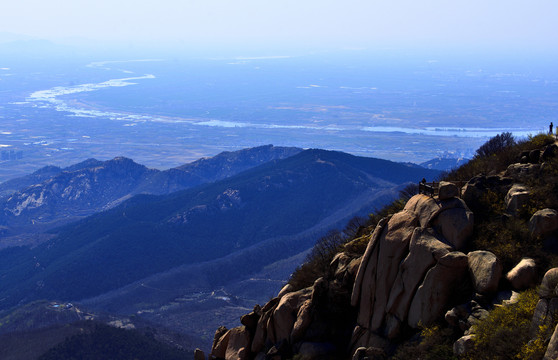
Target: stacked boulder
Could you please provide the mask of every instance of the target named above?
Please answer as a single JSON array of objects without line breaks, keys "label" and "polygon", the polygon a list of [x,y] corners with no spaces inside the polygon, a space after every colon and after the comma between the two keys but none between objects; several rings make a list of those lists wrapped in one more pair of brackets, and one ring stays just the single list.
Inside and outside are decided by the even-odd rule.
[{"label": "stacked boulder", "polygon": [[350,306],[350,292],[360,260],[341,252],[332,260],[332,278],[328,281],[319,277],[311,287],[291,292],[289,286],[285,287],[276,298],[272,299],[263,308],[257,305],[252,312],[240,318],[243,326],[228,330],[222,327],[217,330],[209,359],[283,359],[298,354],[305,359],[335,359],[346,351],[345,344],[349,341],[355,316]]},{"label": "stacked boulder", "polygon": [[423,195],[417,195],[411,198],[401,212],[379,222],[371,238],[358,271],[350,303],[358,309],[357,325],[354,331],[351,344],[353,351],[361,347],[370,348],[385,347],[389,345],[388,340],[396,339],[405,327],[416,328],[421,324],[427,325],[441,318],[447,310],[447,304],[452,302],[462,286],[468,283],[468,256],[461,251],[465,246],[467,238],[471,235],[473,228],[473,214],[462,200],[455,196],[460,193],[454,184],[441,182],[439,190],[439,198],[434,198]]}]

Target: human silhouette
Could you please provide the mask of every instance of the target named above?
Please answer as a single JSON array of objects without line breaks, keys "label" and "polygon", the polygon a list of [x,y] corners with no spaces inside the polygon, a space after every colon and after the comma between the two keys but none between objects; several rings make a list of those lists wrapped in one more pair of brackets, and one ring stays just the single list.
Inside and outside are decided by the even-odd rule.
[{"label": "human silhouette", "polygon": [[549,134],[552,135],[553,133],[553,123],[551,122],[549,126]]}]

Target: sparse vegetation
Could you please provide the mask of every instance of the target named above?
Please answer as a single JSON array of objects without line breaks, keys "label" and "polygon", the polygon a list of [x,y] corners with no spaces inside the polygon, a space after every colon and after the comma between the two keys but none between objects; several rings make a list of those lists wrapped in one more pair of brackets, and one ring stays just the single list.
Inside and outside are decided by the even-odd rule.
[{"label": "sparse vegetation", "polygon": [[412,340],[399,347],[392,359],[397,360],[411,360],[415,359],[426,360],[458,360],[453,354],[453,343],[457,338],[454,330],[437,324],[427,327],[421,326],[420,333]]},{"label": "sparse vegetation", "polygon": [[48,351],[39,358],[39,360],[104,359],[135,360],[139,360],[143,359],[148,360],[163,360],[184,359],[188,356],[187,352],[161,343],[154,339],[153,335],[148,332],[141,333],[134,330],[127,330],[116,328],[102,324],[92,324],[84,323],[83,329],[83,333],[68,338],[63,342]]},{"label": "sparse vegetation", "polygon": [[344,236],[338,231],[332,230],[318,240],[307,257],[305,262],[299,267],[295,271],[288,282],[296,289],[301,289],[312,285],[317,278],[322,277],[328,277],[331,262],[336,253],[340,250],[341,245],[345,242]]},{"label": "sparse vegetation", "polygon": [[474,325],[475,339],[475,348],[464,357],[468,360],[490,359],[492,360],[507,359],[526,359],[520,355],[529,352],[533,353],[537,351],[533,346],[527,345],[530,339],[529,330],[534,310],[539,298],[535,290],[531,289],[521,293],[518,302],[507,306],[499,306],[490,311],[488,316]]},{"label": "sparse vegetation", "polygon": [[501,153],[517,144],[513,134],[509,132],[505,132],[495,136],[489,140],[484,144],[476,150],[477,157],[489,157],[493,155]]},{"label": "sparse vegetation", "polygon": [[410,184],[400,191],[398,199],[376,211],[370,214],[368,218],[356,217],[350,220],[342,232],[334,230],[329,232],[323,237],[318,240],[303,264],[296,269],[291,276],[289,283],[296,289],[301,289],[312,285],[317,278],[321,277],[329,278],[330,274],[330,264],[334,256],[340,251],[347,250],[354,255],[362,255],[366,248],[368,241],[368,236],[374,229],[377,224],[382,218],[395,214],[403,209],[408,199],[418,193],[418,184]]},{"label": "sparse vegetation", "polygon": [[[558,162],[555,157],[546,159],[539,175],[530,177],[525,185],[530,189],[530,200],[523,208],[519,210],[517,216],[511,217],[505,212],[504,194],[490,189],[484,191],[475,208],[475,229],[470,246],[471,250],[482,249],[494,252],[503,263],[505,272],[526,256],[533,257],[542,268],[558,264],[558,257],[554,254],[543,250],[543,245],[541,239],[531,238],[528,231],[528,222],[531,216],[538,210],[546,208],[558,208]],[[445,180],[467,180],[480,173],[486,174],[503,171],[511,164],[520,161],[522,155],[554,143],[554,137],[544,134],[539,134],[522,141],[515,141],[510,133],[504,133],[491,139],[478,150],[476,156],[470,162],[448,174]]]},{"label": "sparse vegetation", "polygon": [[545,134],[540,134],[532,136],[525,140],[516,141],[510,133],[504,133],[489,140],[477,150],[475,157],[462,166],[450,172],[446,175],[444,180],[453,181],[466,181],[475,176],[482,174],[488,175],[492,174],[496,174],[506,169],[512,163],[516,162],[522,153],[541,148],[556,141],[552,136]]}]

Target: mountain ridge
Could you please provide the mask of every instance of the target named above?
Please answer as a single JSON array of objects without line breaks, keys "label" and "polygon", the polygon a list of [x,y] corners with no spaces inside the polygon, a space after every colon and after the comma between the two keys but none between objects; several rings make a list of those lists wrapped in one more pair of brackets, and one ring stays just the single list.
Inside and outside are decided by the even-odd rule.
[{"label": "mountain ridge", "polygon": [[63,169],[55,167],[45,167],[26,177],[11,180],[0,185],[0,193],[9,194],[0,199],[0,224],[5,227],[4,232],[6,236],[16,236],[22,233],[36,233],[113,207],[139,193],[166,194],[228,177],[273,159],[284,158],[299,153],[302,149],[267,145],[258,147],[231,152],[223,152],[211,158],[204,158],[179,167],[162,171],[148,168],[129,159],[120,157],[105,161],[90,159]]},{"label": "mountain ridge", "polygon": [[[377,159],[363,158],[332,151],[307,150],[281,160],[274,160],[218,182],[166,195],[137,195],[114,208],[56,230],[60,234],[30,252],[22,249],[18,256],[22,256],[11,269],[10,281],[3,286],[1,292],[13,301],[19,301],[18,291],[29,294],[30,298],[57,296],[74,300],[99,294],[189,261],[202,261],[223,256],[269,238],[281,236],[293,236],[313,226],[358,198],[367,191],[386,189],[386,183],[391,188],[401,181],[436,176],[437,172]],[[69,275],[79,281],[62,284],[57,280]],[[370,203],[361,202],[354,211],[358,211]],[[103,267],[99,268],[95,259],[103,259]],[[94,275],[90,272],[93,267],[98,269]],[[211,247],[211,255],[205,253]],[[117,277],[110,274],[121,274]]]}]

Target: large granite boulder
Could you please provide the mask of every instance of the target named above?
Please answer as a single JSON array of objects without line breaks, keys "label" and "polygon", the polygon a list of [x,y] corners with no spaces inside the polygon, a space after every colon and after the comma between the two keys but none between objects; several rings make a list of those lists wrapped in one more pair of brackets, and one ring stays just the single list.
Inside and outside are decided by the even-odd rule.
[{"label": "large granite boulder", "polygon": [[539,161],[540,160],[542,151],[539,149],[534,149],[529,152],[529,162],[533,164],[537,164]]},{"label": "large granite boulder", "polygon": [[277,296],[277,298],[281,298],[284,295],[293,291],[293,285],[289,283],[284,286],[283,287],[279,292]]},{"label": "large granite boulder", "polygon": [[498,286],[503,270],[502,265],[498,258],[492,253],[488,251],[484,251],[483,250],[470,252],[468,255],[468,264],[469,270],[476,292],[482,294],[490,294],[494,293],[498,290]]},{"label": "large granite boulder", "polygon": [[307,299],[302,305],[297,313],[296,320],[293,326],[290,337],[293,344],[303,339],[306,331],[310,325],[312,321],[313,313],[312,303],[311,299]]},{"label": "large granite boulder", "polygon": [[552,158],[556,157],[556,156],[558,153],[558,146],[555,144],[550,144],[552,145],[548,145],[543,151],[541,155],[541,161],[546,161]]},{"label": "large granite boulder", "polygon": [[404,208],[404,210],[414,213],[418,218],[420,226],[424,228],[428,227],[433,218],[437,215],[440,209],[440,204],[435,199],[428,196],[422,194],[418,194],[409,199]]},{"label": "large granite boulder", "polygon": [[250,360],[250,335],[248,330],[243,326],[231,329],[229,333],[229,339],[226,350],[225,357],[226,360]]},{"label": "large granite boulder", "polygon": [[276,308],[279,302],[279,298],[275,297],[267,303],[261,309],[261,315],[258,321],[254,335],[252,340],[251,349],[253,353],[258,353],[263,350],[266,342],[268,340],[274,343],[276,339],[273,332],[268,334],[268,329],[273,330],[273,322],[272,317],[274,309]]},{"label": "large granite boulder", "polygon": [[297,318],[297,316],[299,309],[305,301],[309,299],[311,295],[311,289],[304,289],[298,291],[285,294],[280,300],[277,306],[273,312],[273,332],[275,335],[275,342],[278,342],[282,340],[290,341],[290,336]]},{"label": "large granite boulder", "polygon": [[467,241],[473,232],[474,218],[473,214],[468,208],[463,200],[456,198],[442,202],[440,211],[437,215],[432,225],[446,240],[456,250],[462,250],[465,246]]},{"label": "large granite boulder", "polygon": [[427,272],[423,282],[418,289],[411,303],[408,318],[408,325],[413,328],[418,328],[419,323],[425,325],[429,325],[438,319],[442,318],[447,310],[448,300],[452,297],[455,287],[462,283],[467,276],[468,257],[463,253],[455,251],[448,253],[441,257],[436,265]]},{"label": "large granite boulder", "polygon": [[438,196],[439,200],[446,200],[454,197],[458,197],[460,195],[458,187],[454,184],[450,182],[442,181],[439,184]]},{"label": "large granite boulder", "polygon": [[463,355],[470,351],[474,348],[474,342],[475,336],[476,335],[472,334],[470,335],[466,335],[458,339],[453,345],[453,351],[454,355],[459,356]]},{"label": "large granite boulder", "polygon": [[216,330],[210,356],[211,357],[219,359],[224,359],[226,355],[226,352],[231,333],[226,327],[222,326]]},{"label": "large granite boulder", "polygon": [[510,214],[516,215],[528,202],[530,198],[530,193],[528,189],[525,185],[519,184],[514,184],[510,189],[506,195],[505,200],[506,207],[506,211]]},{"label": "large granite boulder", "polygon": [[541,298],[550,298],[558,296],[557,289],[558,291],[558,267],[547,270],[545,274],[541,283],[539,290],[539,294]]},{"label": "large granite boulder", "polygon": [[423,280],[428,270],[435,265],[441,257],[452,251],[451,246],[442,242],[436,233],[430,229],[415,228],[410,242],[409,253],[399,267],[399,272],[391,290],[387,308],[385,336],[392,339],[399,335],[401,324],[406,321],[412,297]]},{"label": "large granite boulder", "polygon": [[553,209],[544,209],[536,212],[531,218],[529,222],[529,228],[530,232],[533,237],[545,237],[550,236],[554,234],[558,231],[558,212]]},{"label": "large granite boulder", "polygon": [[258,321],[262,314],[261,308],[259,305],[255,305],[253,311],[249,313],[242,316],[240,320],[243,325],[247,327],[246,328],[252,332],[255,332],[257,325]]},{"label": "large granite boulder", "polygon": [[474,220],[473,215],[463,200],[454,197],[444,200],[438,201],[425,195],[420,194],[412,197],[407,203],[404,210],[415,213],[418,218],[420,226],[424,228],[433,227],[442,234],[443,238],[457,250],[461,250],[472,233]]},{"label": "large granite boulder", "polygon": [[343,252],[339,252],[333,259],[330,265],[331,268],[334,269],[334,279],[340,283],[348,285],[353,283],[361,261],[361,258],[354,258],[350,256]]}]

